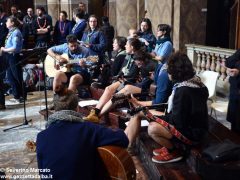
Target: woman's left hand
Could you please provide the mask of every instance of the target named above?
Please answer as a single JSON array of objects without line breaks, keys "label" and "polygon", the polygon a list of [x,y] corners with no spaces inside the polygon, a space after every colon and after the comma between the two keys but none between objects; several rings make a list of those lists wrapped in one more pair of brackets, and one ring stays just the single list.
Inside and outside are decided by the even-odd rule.
[{"label": "woman's left hand", "polygon": [[231,69],[229,68],[227,68],[227,74],[232,77],[235,77],[239,75],[240,70],[235,68]]}]

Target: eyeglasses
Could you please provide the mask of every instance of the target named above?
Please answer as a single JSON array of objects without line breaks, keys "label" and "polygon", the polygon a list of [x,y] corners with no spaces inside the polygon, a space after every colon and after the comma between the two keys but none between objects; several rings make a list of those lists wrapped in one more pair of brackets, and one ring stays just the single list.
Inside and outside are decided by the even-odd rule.
[{"label": "eyeglasses", "polygon": [[163,29],[158,29],[158,31],[166,31]]}]

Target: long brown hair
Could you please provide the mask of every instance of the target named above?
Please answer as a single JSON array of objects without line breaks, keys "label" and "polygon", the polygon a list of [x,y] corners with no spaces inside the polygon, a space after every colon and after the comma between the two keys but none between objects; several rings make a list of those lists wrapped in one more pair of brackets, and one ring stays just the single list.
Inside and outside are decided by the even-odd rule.
[{"label": "long brown hair", "polygon": [[86,31],[90,31],[91,29],[89,25],[90,18],[95,18],[97,21],[97,25],[95,29],[95,30],[99,30],[99,21],[97,16],[93,14],[94,15],[90,15],[88,19],[88,24],[86,30]]}]

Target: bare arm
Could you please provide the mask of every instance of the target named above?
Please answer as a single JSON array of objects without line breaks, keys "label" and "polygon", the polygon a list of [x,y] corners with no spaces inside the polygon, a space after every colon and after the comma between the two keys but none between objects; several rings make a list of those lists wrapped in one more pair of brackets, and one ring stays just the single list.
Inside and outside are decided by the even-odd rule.
[{"label": "bare arm", "polygon": [[52,57],[54,59],[60,62],[61,63],[66,63],[67,61],[68,60],[62,57],[62,56],[58,54],[53,52],[51,48],[47,50],[48,55]]}]

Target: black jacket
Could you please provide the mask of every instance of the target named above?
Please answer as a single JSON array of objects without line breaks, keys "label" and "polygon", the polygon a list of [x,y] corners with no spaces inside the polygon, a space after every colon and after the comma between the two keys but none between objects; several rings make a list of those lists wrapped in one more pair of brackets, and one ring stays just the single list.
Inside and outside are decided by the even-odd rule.
[{"label": "black jacket", "polygon": [[113,42],[114,34],[115,34],[114,27],[112,26],[108,23],[104,24],[103,25],[100,29],[104,34],[106,39],[106,49],[104,50],[108,51],[112,51],[113,49],[113,44],[112,46]]},{"label": "black jacket", "polygon": [[[229,80],[230,86],[231,84],[230,89],[230,96],[231,96],[235,97],[240,98],[240,75],[239,75],[235,77],[230,77]],[[231,68],[236,68],[240,70],[240,49],[238,49],[235,53],[226,60],[226,67]]]},{"label": "black jacket", "polygon": [[208,111],[207,107],[208,91],[206,87],[200,88],[194,88],[188,87],[184,86],[186,87],[180,87],[176,89],[173,101],[173,106],[172,111],[168,114],[164,116],[161,117],[169,123],[173,125],[179,131],[188,138],[193,141],[200,141],[200,139],[204,136],[208,129]]}]

